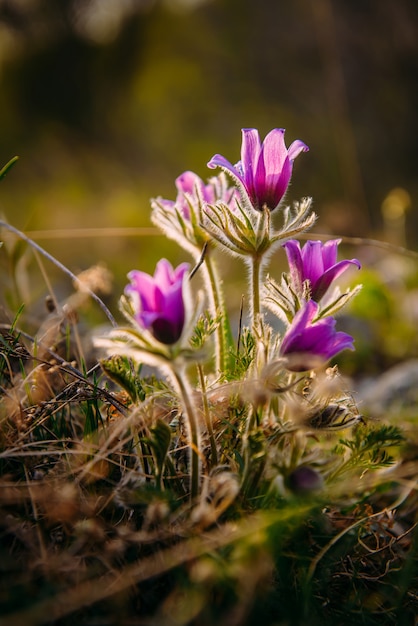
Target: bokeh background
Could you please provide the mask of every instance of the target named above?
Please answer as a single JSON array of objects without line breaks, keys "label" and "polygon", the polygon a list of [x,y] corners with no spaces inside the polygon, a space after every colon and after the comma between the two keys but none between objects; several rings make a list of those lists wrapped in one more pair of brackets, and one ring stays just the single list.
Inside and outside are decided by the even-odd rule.
[{"label": "bokeh background", "polygon": [[[213,174],[205,165],[214,153],[221,153],[233,162],[239,159],[241,127],[257,127],[263,137],[272,127],[285,127],[287,144],[299,137],[311,148],[296,161],[288,200],[311,194],[319,217],[317,232],[384,239],[416,250],[418,243],[418,179],[418,2],[412,0],[191,0],[0,0],[0,165],[17,154],[21,158],[0,186],[0,211],[11,224],[26,231],[75,272],[99,261],[106,262],[122,288],[127,271],[135,267],[151,272],[160,256],[167,255],[174,262],[184,260],[186,254],[158,235],[122,234],[121,228],[149,227],[149,197],[175,198],[174,178],[188,168],[205,178]],[[110,229],[105,232],[77,233],[77,229]]]}]

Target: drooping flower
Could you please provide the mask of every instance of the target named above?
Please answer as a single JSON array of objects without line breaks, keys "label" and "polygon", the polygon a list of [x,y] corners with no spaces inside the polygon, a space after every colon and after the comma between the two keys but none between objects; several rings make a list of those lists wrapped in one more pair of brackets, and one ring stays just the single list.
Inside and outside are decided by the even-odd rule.
[{"label": "drooping flower", "polygon": [[175,207],[180,211],[184,219],[190,220],[190,205],[194,206],[196,210],[203,204],[214,204],[217,202],[222,202],[232,207],[235,198],[238,198],[237,190],[228,186],[227,181],[224,175],[210,178],[207,184],[196,174],[191,171],[187,171],[178,176],[175,182],[177,190],[177,197],[175,201],[158,198],[158,202],[165,208],[172,209]]},{"label": "drooping flower", "polygon": [[291,178],[294,160],[302,151],[306,152],[310,149],[300,140],[294,141],[287,149],[284,140],[285,129],[274,129],[268,133],[262,143],[257,129],[242,129],[241,160],[234,166],[224,157],[218,154],[214,155],[207,165],[211,168],[220,167],[234,178],[244,189],[253,207],[257,210],[263,210],[264,206],[271,210],[276,208],[285,194]]},{"label": "drooping flower", "polygon": [[153,276],[141,271],[133,270],[127,275],[131,283],[125,289],[125,293],[131,298],[136,322],[145,329],[149,330],[154,337],[163,344],[171,345],[178,341],[182,333],[185,321],[185,309],[183,289],[185,277],[190,267],[189,263],[182,263],[175,270],[167,259],[161,259],[157,265]]},{"label": "drooping flower", "polygon": [[299,241],[293,240],[287,241],[284,246],[286,252],[290,270],[290,274],[294,288],[297,293],[301,294],[303,290],[303,283],[308,279],[310,290],[310,296],[313,300],[318,301],[323,297],[334,280],[337,278],[351,266],[361,267],[360,263],[357,259],[345,260],[337,262],[337,249],[341,239],[327,241],[325,244],[319,241],[307,241],[301,250]]},{"label": "drooping flower", "polygon": [[319,307],[315,301],[309,300],[296,314],[289,328],[283,338],[280,349],[281,356],[289,358],[287,368],[293,371],[306,371],[326,362],[345,349],[354,350],[353,338],[346,333],[335,331],[336,320],[332,317],[326,317],[315,320]]}]

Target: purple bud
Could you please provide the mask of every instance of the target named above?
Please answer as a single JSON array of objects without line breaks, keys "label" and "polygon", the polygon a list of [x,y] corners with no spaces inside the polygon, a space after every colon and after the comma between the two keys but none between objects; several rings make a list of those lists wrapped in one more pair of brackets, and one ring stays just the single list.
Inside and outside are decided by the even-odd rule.
[{"label": "purple bud", "polygon": [[293,492],[301,494],[305,493],[306,494],[310,492],[317,491],[323,487],[323,479],[320,473],[311,467],[309,466],[300,466],[291,472],[287,479],[288,486]]},{"label": "purple bud", "polygon": [[151,332],[156,339],[162,343],[170,345],[178,341],[182,333],[185,320],[185,310],[183,294],[183,285],[186,274],[190,267],[188,263],[183,263],[174,270],[167,259],[161,259],[157,265],[153,276],[137,270],[132,271],[127,275],[131,282],[125,289],[125,293],[131,297],[134,308],[134,317],[138,324]]}]

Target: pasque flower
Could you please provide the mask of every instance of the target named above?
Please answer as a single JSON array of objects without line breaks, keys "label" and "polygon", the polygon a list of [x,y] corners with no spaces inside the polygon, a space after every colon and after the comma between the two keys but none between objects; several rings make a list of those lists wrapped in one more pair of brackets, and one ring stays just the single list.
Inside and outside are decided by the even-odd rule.
[{"label": "pasque flower", "polygon": [[234,178],[244,189],[253,207],[257,210],[262,210],[266,207],[271,210],[276,208],[285,194],[291,178],[294,160],[301,152],[309,149],[302,141],[296,140],[287,149],[284,140],[285,129],[274,129],[268,133],[262,143],[257,129],[242,129],[241,159],[234,167],[224,156],[217,154],[207,163],[210,168],[220,167]]},{"label": "pasque flower", "polygon": [[218,177],[212,177],[207,184],[196,174],[191,171],[186,171],[175,179],[175,183],[177,190],[177,197],[175,201],[159,198],[158,201],[164,208],[172,209],[177,208],[186,220],[190,220],[190,203],[197,208],[202,204],[214,204],[217,202],[222,202],[228,205],[233,205],[234,199],[239,197],[236,188],[228,187],[226,178]]},{"label": "pasque flower", "polygon": [[294,288],[297,293],[302,293],[303,289],[303,283],[309,280],[310,296],[313,300],[318,301],[323,297],[334,280],[344,272],[351,266],[361,267],[360,263],[357,259],[345,260],[337,262],[337,249],[341,240],[329,240],[324,244],[319,241],[307,241],[301,250],[299,241],[293,240],[287,241],[284,245],[289,265],[291,278]]},{"label": "pasque flower", "polygon": [[336,320],[332,317],[326,317],[315,320],[319,307],[315,301],[309,300],[296,314],[289,328],[283,338],[280,349],[281,356],[289,358],[288,369],[295,371],[303,371],[311,369],[329,360],[340,352],[346,349],[354,350],[353,338],[346,333],[335,331]]},{"label": "pasque flower", "polygon": [[237,210],[237,201],[241,198],[236,186],[231,187],[229,179],[224,172],[212,177],[205,183],[198,175],[191,171],[186,171],[176,179],[177,196],[175,200],[167,200],[160,197],[152,200],[152,222],[168,236],[192,255],[205,285],[208,298],[209,309],[214,318],[219,316],[222,321],[217,327],[215,338],[217,346],[215,364],[218,371],[223,369],[227,353],[226,342],[228,337],[229,325],[224,306],[222,283],[217,276],[216,263],[211,252],[213,238],[205,226],[209,215],[214,215],[213,205],[219,203],[234,217]]},{"label": "pasque flower", "polygon": [[167,259],[161,259],[157,265],[153,276],[141,271],[133,270],[127,275],[131,282],[125,289],[125,293],[131,298],[134,311],[134,318],[139,325],[150,332],[160,343],[171,345],[178,341],[182,333],[185,321],[185,308],[183,290],[185,277],[190,267],[189,263],[182,263],[175,270]]}]

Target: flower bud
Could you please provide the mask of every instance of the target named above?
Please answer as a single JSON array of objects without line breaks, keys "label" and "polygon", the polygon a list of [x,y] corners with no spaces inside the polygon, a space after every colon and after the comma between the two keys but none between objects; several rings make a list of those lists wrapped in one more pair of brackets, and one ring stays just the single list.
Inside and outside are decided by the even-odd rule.
[{"label": "flower bud", "polygon": [[320,490],[323,486],[323,479],[318,471],[309,466],[300,466],[292,471],[287,478],[287,485],[291,491],[297,494],[308,494],[308,493]]},{"label": "flower bud", "polygon": [[188,263],[183,263],[174,270],[167,259],[161,259],[157,265],[153,277],[141,271],[134,270],[127,274],[132,283],[125,288],[125,293],[131,298],[136,322],[145,329],[149,330],[154,337],[161,343],[169,345],[176,343],[181,336],[185,321],[185,308],[183,294],[183,286],[186,274],[190,267]]}]

